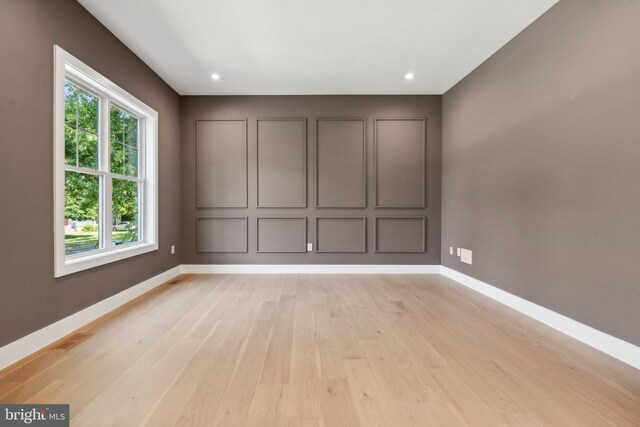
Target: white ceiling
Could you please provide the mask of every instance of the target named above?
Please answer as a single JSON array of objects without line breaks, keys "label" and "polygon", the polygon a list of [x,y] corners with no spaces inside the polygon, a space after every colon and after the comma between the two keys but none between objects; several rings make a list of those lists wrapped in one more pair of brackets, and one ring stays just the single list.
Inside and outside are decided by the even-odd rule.
[{"label": "white ceiling", "polygon": [[[441,94],[445,92],[552,6],[556,0],[154,0],[78,0],[85,7],[181,95],[336,94]],[[409,82],[403,78],[408,71],[416,77]],[[212,72],[222,76],[217,82],[211,79]]]}]

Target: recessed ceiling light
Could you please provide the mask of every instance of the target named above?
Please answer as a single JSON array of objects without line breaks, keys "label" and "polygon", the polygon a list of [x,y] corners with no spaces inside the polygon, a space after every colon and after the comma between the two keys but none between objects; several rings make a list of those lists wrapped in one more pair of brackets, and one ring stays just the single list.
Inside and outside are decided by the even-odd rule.
[{"label": "recessed ceiling light", "polygon": [[218,81],[216,80],[220,80],[220,75],[216,73],[213,73],[211,76],[212,79]]},{"label": "recessed ceiling light", "polygon": [[408,80],[412,80],[414,78],[414,74],[410,72],[405,74],[405,79]]}]

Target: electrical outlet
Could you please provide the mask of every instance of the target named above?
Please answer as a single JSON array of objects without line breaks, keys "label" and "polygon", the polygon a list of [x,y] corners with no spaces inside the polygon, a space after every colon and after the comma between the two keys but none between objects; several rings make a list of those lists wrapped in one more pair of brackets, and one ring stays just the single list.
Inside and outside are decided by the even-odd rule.
[{"label": "electrical outlet", "polygon": [[171,254],[175,254],[175,245],[171,245]]},{"label": "electrical outlet", "polygon": [[307,251],[309,252],[313,251],[313,244],[311,243],[307,243]]},{"label": "electrical outlet", "polygon": [[461,262],[469,264],[472,264],[472,251],[467,249],[461,249]]},{"label": "electrical outlet", "polygon": [[453,255],[453,247],[450,247],[449,253],[451,254],[449,255]]},{"label": "electrical outlet", "polygon": [[460,257],[461,255],[461,248],[457,248],[457,256]]}]

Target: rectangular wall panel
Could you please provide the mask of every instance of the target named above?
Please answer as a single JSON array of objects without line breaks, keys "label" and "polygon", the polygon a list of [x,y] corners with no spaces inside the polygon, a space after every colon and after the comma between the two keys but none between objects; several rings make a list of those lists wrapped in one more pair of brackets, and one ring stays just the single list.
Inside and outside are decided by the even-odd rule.
[{"label": "rectangular wall panel", "polygon": [[257,218],[257,252],[268,253],[301,253],[306,252],[307,236],[307,221],[305,216],[298,218]]},{"label": "rectangular wall panel", "polygon": [[376,208],[425,208],[426,194],[426,119],[376,119],[374,131],[374,195]]},{"label": "rectangular wall panel", "polygon": [[422,252],[426,251],[426,217],[377,217],[375,220],[375,252],[407,253]]},{"label": "rectangular wall panel", "polygon": [[198,120],[196,132],[197,207],[210,208],[242,208],[247,207],[247,137],[246,120]]},{"label": "rectangular wall panel", "polygon": [[323,208],[366,208],[366,119],[359,119],[317,119],[316,127],[316,206]]},{"label": "rectangular wall panel", "polygon": [[274,208],[304,208],[307,204],[307,130],[305,118],[295,119],[257,119],[257,207]]},{"label": "rectangular wall panel", "polygon": [[248,252],[248,220],[246,217],[232,218],[210,217],[199,217],[197,221],[197,252],[201,253],[224,252]]},{"label": "rectangular wall panel", "polygon": [[351,253],[366,253],[366,217],[346,218],[341,218],[316,218],[316,252]]}]

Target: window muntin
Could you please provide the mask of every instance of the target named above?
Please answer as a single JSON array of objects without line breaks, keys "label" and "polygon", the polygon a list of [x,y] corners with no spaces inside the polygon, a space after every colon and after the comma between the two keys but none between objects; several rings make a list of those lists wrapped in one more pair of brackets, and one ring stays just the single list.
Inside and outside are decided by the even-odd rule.
[{"label": "window muntin", "polygon": [[54,171],[55,191],[56,277],[93,267],[157,249],[157,138],[157,113],[60,48],[55,46],[55,156]]}]

